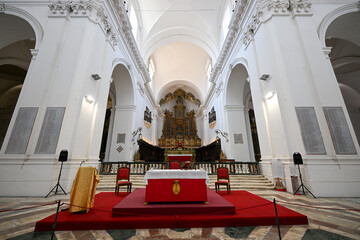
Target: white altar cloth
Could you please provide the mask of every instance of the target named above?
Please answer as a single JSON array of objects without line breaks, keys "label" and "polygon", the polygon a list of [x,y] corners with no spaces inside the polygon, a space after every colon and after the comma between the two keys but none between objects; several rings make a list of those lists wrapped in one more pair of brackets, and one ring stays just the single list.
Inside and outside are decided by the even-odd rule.
[{"label": "white altar cloth", "polygon": [[145,183],[148,184],[148,179],[205,179],[206,184],[209,184],[209,180],[208,175],[206,171],[202,169],[190,170],[170,169],[167,170],[151,169],[150,170],[146,172],[144,179]]}]

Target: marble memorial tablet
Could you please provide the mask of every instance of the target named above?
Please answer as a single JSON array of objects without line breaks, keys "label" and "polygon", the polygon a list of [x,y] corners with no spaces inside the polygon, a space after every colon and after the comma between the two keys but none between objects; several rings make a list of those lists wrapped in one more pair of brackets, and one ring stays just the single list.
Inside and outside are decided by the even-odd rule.
[{"label": "marble memorial tablet", "polygon": [[117,143],[125,143],[125,139],[126,135],[125,133],[122,134],[118,133],[117,136]]},{"label": "marble memorial tablet", "polygon": [[310,155],[321,154],[326,154],[326,152],[323,141],[321,133],[314,108],[312,107],[296,107],[295,109],[300,127],[303,143],[305,148],[306,154]]},{"label": "marble memorial tablet", "polygon": [[348,127],[342,107],[323,107],[324,111],[327,122],[330,132],[335,149],[337,154],[355,154],[357,153]]},{"label": "marble memorial tablet", "polygon": [[20,107],[11,134],[5,153],[8,154],[25,154],[28,143],[33,127],[33,126],[38,109],[37,107]]},{"label": "marble memorial tablet", "polygon": [[54,154],[56,150],[57,145],[64,114],[66,108],[62,107],[47,107],[44,119],[37,144],[35,151],[35,154]]},{"label": "marble memorial tablet", "polygon": [[235,144],[243,144],[243,138],[242,134],[234,134],[234,140]]}]

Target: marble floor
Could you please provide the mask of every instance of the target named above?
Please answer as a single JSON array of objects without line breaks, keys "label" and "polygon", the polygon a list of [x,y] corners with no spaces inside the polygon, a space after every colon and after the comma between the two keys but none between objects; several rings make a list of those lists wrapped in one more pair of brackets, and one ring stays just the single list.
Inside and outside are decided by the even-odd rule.
[{"label": "marble floor", "polygon": [[[349,199],[341,198],[318,198],[314,199],[311,195],[299,196],[295,196],[289,193],[270,190],[253,190],[248,192],[250,192],[271,201],[275,198],[279,204],[303,214],[307,216],[309,221],[309,225],[280,226],[280,231],[282,240],[294,240],[298,239],[309,240],[331,240],[360,239],[360,198]],[[255,226],[252,227],[197,228],[161,229],[98,230],[94,231],[55,231],[54,239],[63,240],[71,240],[79,239],[83,240],[129,239],[133,240],[152,239],[247,239],[255,240],[260,239],[268,240],[279,239],[279,235],[277,226]],[[47,198],[24,197],[16,198],[0,197],[0,239],[24,240],[27,239],[51,239],[52,232],[34,232],[35,223],[40,220],[56,212],[57,204],[45,205],[48,203],[53,203],[59,199],[69,203],[69,195],[52,195]],[[15,211],[5,211],[9,209],[18,209]],[[331,210],[326,208],[335,208],[338,210]],[[41,206],[34,208],[28,207]],[[357,209],[357,211],[350,210]]]}]

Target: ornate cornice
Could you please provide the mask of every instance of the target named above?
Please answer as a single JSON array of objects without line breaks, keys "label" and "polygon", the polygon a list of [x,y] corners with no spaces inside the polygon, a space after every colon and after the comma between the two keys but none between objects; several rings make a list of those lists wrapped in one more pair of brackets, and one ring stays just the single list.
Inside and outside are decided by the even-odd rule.
[{"label": "ornate cornice", "polygon": [[267,9],[272,12],[276,14],[284,14],[288,13],[288,11],[290,7],[290,1],[288,0],[278,0],[274,1],[268,1],[268,4]]},{"label": "ornate cornice", "polygon": [[98,16],[100,20],[99,23],[102,28],[108,37],[108,38],[110,42],[113,46],[117,46],[119,41],[117,36],[116,32],[112,26],[112,24],[111,24],[108,16],[105,12],[104,8],[103,7],[99,7],[98,9],[97,7],[97,16]]},{"label": "ornate cornice", "polygon": [[[113,5],[117,11],[117,15],[119,18],[119,23],[124,37],[126,41],[127,46],[129,47],[130,53],[133,57],[142,76],[145,83],[150,82],[151,80],[149,73],[145,64],[140,54],[138,47],[131,30],[131,26],[130,22],[128,18],[126,6],[124,5],[122,1],[115,0],[111,0]],[[155,102],[153,99],[150,100]],[[122,4],[119,3],[121,2]]]},{"label": "ornate cornice", "polygon": [[289,8],[293,14],[294,15],[304,15],[312,13],[310,12],[312,4],[309,0],[290,0],[290,6]]},{"label": "ornate cornice", "polygon": [[77,2],[78,1],[63,1],[59,0],[55,2],[53,2],[48,5],[53,15],[61,16],[68,15],[89,15],[94,6],[94,4],[92,0],[88,1],[85,2],[81,0]]},{"label": "ornate cornice", "polygon": [[145,89],[143,84],[139,81],[137,81],[138,90],[142,97],[145,92]]},{"label": "ornate cornice", "polygon": [[0,3],[0,13],[5,13],[5,11],[6,5],[4,3]]},{"label": "ornate cornice", "polygon": [[[104,8],[101,6],[97,6],[92,0],[86,1],[81,0],[79,1],[63,1],[59,0],[53,2],[48,5],[50,10],[53,17],[80,17],[78,16],[88,17],[100,25],[112,46],[116,46],[119,41],[116,33],[109,20],[108,16],[105,12]],[[96,10],[96,18],[92,13]]]},{"label": "ornate cornice", "polygon": [[266,6],[267,9],[270,14],[275,15],[284,15],[293,14],[294,16],[299,15],[306,15],[310,14],[311,6],[312,4],[310,0],[268,0],[259,5],[264,6]]},{"label": "ornate cornice", "polygon": [[[241,29],[240,25],[244,17],[245,8],[247,7],[248,1],[249,0],[240,0],[242,1],[237,1],[236,6],[235,4],[234,9],[230,25],[231,26],[229,30],[223,45],[219,56],[217,61],[212,70],[209,81],[214,83],[222,69],[225,61],[228,57],[231,50],[234,45],[237,36]],[[211,94],[211,92],[209,96],[213,95]]]},{"label": "ornate cornice", "polygon": [[243,43],[247,46],[250,42],[254,35],[258,29],[261,23],[261,19],[260,19],[263,14],[263,11],[259,8],[257,8],[255,14],[252,15],[251,19],[246,28],[246,31],[244,31],[242,39]]},{"label": "ornate cornice", "polygon": [[218,98],[220,94],[223,90],[223,83],[224,85],[223,81],[220,81],[217,85],[216,89],[215,90],[215,91],[217,95]]}]

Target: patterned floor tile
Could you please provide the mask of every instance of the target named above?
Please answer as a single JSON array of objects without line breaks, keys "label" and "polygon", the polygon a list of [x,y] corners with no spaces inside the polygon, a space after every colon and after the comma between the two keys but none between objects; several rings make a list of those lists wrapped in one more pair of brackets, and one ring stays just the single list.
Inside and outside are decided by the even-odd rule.
[{"label": "patterned floor tile", "polygon": [[247,238],[256,227],[225,227],[225,234],[232,238]]},{"label": "patterned floor tile", "polygon": [[343,236],[333,233],[329,232],[319,229],[308,229],[305,233],[302,239],[303,240],[351,240],[353,239]]},{"label": "patterned floor tile", "polygon": [[107,230],[107,231],[111,237],[115,240],[126,240],[136,235],[136,230],[134,229],[122,229],[120,230]]}]

